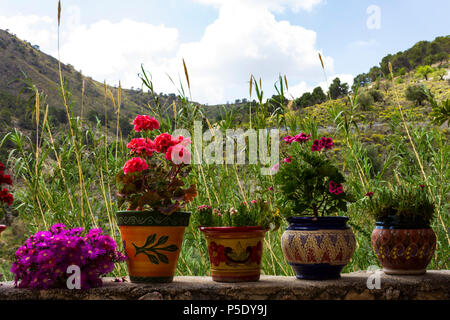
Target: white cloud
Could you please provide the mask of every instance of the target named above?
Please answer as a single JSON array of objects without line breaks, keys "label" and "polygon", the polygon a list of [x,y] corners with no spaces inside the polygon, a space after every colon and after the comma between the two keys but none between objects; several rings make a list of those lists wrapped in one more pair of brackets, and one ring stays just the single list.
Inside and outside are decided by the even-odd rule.
[{"label": "white cloud", "polygon": [[378,43],[375,39],[371,39],[369,40],[363,40],[355,41],[351,43],[350,42],[350,46],[355,47],[372,47],[378,45]]},{"label": "white cloud", "polygon": [[290,8],[293,12],[297,12],[301,10],[311,11],[313,7],[323,2],[323,0],[194,0],[194,1],[208,5],[212,5],[219,8],[224,5],[234,2],[239,4],[243,4],[250,5],[253,7],[258,6],[263,7],[271,11],[276,12],[283,12],[286,8]]},{"label": "white cloud", "polygon": [[[101,20],[88,25],[81,22],[81,10],[74,5],[63,12],[61,40],[61,58],[63,62],[72,64],[77,69],[99,81],[105,81],[116,86],[121,79],[123,87],[139,87],[141,83],[137,76],[142,62],[152,74],[157,92],[175,92],[176,89],[168,79],[167,73],[178,83],[178,75],[184,79],[181,60],[185,59],[188,67],[194,100],[210,104],[221,103],[239,98],[248,97],[248,83],[251,73],[257,78],[262,77],[265,96],[269,97],[274,93],[273,86],[279,74],[286,75],[291,87],[290,91],[293,96],[324,80],[316,46],[316,33],[286,21],[277,21],[273,13],[288,9],[295,11],[302,10],[310,10],[323,0],[196,0],[205,4],[218,6],[218,18],[205,29],[203,36],[197,41],[185,43],[180,42],[177,29],[162,25],[156,26],[152,24],[125,19],[114,23],[107,20]],[[0,17],[0,28],[7,26],[20,37],[40,45],[43,51],[56,56],[56,21],[47,17],[28,16]],[[334,74],[333,59],[321,53],[325,63],[327,74]]]}]

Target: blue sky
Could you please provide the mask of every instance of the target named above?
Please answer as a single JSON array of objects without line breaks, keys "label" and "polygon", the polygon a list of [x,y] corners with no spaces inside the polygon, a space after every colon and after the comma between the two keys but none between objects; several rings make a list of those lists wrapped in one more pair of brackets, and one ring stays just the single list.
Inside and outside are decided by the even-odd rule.
[{"label": "blue sky", "polygon": [[[356,75],[367,71],[387,54],[407,49],[420,40],[432,40],[437,36],[450,35],[450,1],[388,0],[383,1],[367,0],[170,0],[163,1],[149,0],[105,0],[87,1],[63,0],[61,59],[94,79],[116,85],[120,79],[124,87],[141,87],[137,75],[141,62],[152,74],[157,90],[166,93],[177,91],[166,75],[176,78],[182,74],[181,58],[185,59],[190,72],[193,99],[205,103],[223,103],[248,96],[248,80],[251,74],[262,78],[266,96],[273,94],[273,85],[279,73],[287,75],[291,96],[296,97],[318,85],[327,86],[317,56],[318,51],[324,56],[329,83],[335,75],[348,82]],[[45,53],[56,55],[56,0],[33,1],[29,0],[6,1],[0,0],[0,29],[8,29],[22,38],[40,46]],[[373,10],[368,15],[367,8],[375,5],[379,10],[379,20],[373,20]],[[379,22],[379,28],[369,28],[366,21]]]}]

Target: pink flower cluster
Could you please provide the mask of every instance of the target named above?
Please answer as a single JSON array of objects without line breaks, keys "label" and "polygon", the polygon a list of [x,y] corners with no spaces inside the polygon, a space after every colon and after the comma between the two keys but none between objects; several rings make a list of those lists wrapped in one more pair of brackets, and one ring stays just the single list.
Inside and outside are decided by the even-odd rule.
[{"label": "pink flower cluster", "polygon": [[343,189],[342,184],[338,184],[331,180],[329,183],[329,192],[333,194],[338,195],[342,193],[343,193]]},{"label": "pink flower cluster", "polygon": [[334,144],[332,139],[327,137],[323,137],[319,139],[321,140],[314,140],[312,145],[311,148],[312,151],[320,151],[325,148],[326,149],[330,149],[332,148]]},{"label": "pink flower cluster", "polygon": [[159,129],[159,122],[154,118],[147,115],[138,115],[133,122],[134,126],[134,130],[137,132],[149,130],[150,131]]},{"label": "pink flower cluster", "polygon": [[202,205],[198,207],[197,210],[200,210],[198,211],[202,210],[211,209],[211,206],[207,205]]},{"label": "pink flower cluster", "polygon": [[297,142],[302,143],[307,141],[311,139],[311,135],[310,134],[306,135],[305,133],[301,132],[301,133],[294,136],[293,137],[288,135],[282,138],[287,144],[291,144],[293,142]]}]

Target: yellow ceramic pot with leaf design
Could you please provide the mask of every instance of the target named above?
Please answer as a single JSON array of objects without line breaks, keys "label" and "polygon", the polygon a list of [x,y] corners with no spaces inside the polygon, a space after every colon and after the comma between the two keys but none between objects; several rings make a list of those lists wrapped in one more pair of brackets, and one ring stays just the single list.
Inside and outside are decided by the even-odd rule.
[{"label": "yellow ceramic pot with leaf design", "polygon": [[210,267],[212,279],[218,282],[241,282],[258,281],[260,277],[260,269],[262,256],[264,236],[267,230],[260,227],[201,227],[200,229],[204,234],[206,238],[210,260]]}]

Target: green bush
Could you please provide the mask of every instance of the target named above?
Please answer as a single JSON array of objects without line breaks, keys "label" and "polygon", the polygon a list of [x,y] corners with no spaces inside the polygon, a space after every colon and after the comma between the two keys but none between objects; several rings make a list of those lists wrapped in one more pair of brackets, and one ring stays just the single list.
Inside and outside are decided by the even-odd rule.
[{"label": "green bush", "polygon": [[361,94],[359,98],[359,104],[361,105],[361,109],[364,110],[368,110],[369,107],[373,105],[375,100],[374,99],[370,92],[365,92]]},{"label": "green bush", "polygon": [[416,104],[417,105],[422,105],[423,103],[427,98],[427,96],[423,86],[417,85],[410,85],[412,86],[408,86],[405,92],[405,95],[406,99]]}]

